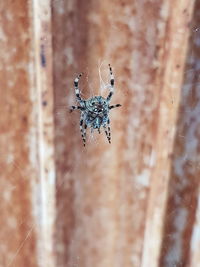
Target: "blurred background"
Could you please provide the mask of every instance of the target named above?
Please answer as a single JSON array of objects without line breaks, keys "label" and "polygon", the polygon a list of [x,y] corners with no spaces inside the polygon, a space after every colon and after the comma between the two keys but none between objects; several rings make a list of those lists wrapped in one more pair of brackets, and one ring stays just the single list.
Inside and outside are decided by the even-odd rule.
[{"label": "blurred background", "polygon": [[[118,0],[112,1],[100,0],[46,0],[14,1],[0,1],[0,148],[0,267],[182,267],[200,267],[200,193],[199,189],[200,163],[200,0]],[[82,97],[87,99],[93,95],[107,95],[109,80],[109,62],[113,68],[116,85],[112,104],[119,103],[123,106],[110,112],[112,144],[108,143],[104,134],[87,133],[87,145],[83,147],[79,127],[80,114],[77,110],[69,114],[69,107],[76,104],[73,81],[78,73],[85,72],[80,82]]]}]

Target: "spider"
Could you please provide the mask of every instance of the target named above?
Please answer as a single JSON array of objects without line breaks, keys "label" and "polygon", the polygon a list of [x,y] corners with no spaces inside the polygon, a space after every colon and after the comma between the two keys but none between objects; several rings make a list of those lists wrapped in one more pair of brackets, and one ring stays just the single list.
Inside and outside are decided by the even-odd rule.
[{"label": "spider", "polygon": [[80,122],[80,129],[84,147],[86,143],[86,131],[87,127],[90,127],[92,132],[93,129],[97,129],[100,135],[100,129],[102,125],[109,143],[111,143],[111,136],[109,115],[109,111],[114,108],[119,107],[122,105],[120,104],[110,105],[110,102],[114,92],[114,78],[111,66],[109,63],[110,79],[110,91],[107,97],[108,98],[105,98],[101,96],[95,96],[85,100],[80,96],[79,81],[82,75],[82,73],[81,73],[75,78],[74,83],[76,99],[79,105],[77,106],[71,106],[70,111],[71,112],[74,110],[79,110],[81,111]]}]

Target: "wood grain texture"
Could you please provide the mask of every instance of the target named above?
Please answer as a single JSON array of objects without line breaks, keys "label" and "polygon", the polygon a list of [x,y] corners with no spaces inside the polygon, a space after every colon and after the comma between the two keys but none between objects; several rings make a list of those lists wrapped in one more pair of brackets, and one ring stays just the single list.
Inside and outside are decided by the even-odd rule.
[{"label": "wood grain texture", "polygon": [[[90,266],[159,266],[159,260],[163,235],[163,227],[172,160],[174,137],[176,130],[177,113],[179,102],[193,6],[193,1],[118,1],[114,5],[105,1],[90,1],[86,4],[82,1],[76,1],[60,2],[54,1],[53,10],[54,23],[53,27],[54,39],[54,72],[56,120],[56,152],[58,181],[57,186],[57,220],[56,247],[59,266],[73,265]],[[111,114],[111,120],[113,139],[111,147],[102,136],[90,137],[85,150],[82,146],[78,126],[79,114],[63,114],[59,110],[72,104],[74,96],[73,83],[74,73],[85,72],[85,76],[80,83],[84,97],[99,93],[98,74],[99,66],[105,78],[108,63],[113,64],[116,80],[116,90],[113,102],[119,102],[124,106]]]},{"label": "wood grain texture", "polygon": [[[160,53],[160,58],[157,59],[160,64],[160,75],[158,75],[159,87],[163,89],[160,95],[160,100],[158,120],[158,127],[155,144],[156,163],[154,168],[152,170],[152,183],[150,186],[149,202],[146,220],[146,224],[143,254],[143,266],[159,266],[160,248],[163,237],[163,226],[165,219],[165,207],[168,196],[171,192],[167,189],[172,178],[170,174],[170,170],[173,163],[172,159],[174,151],[174,139],[177,128],[176,124],[178,108],[181,100],[180,97],[183,75],[188,45],[188,39],[190,31],[190,21],[193,10],[193,6],[194,2],[188,1],[178,1],[170,4],[164,3],[163,10],[165,15],[168,14],[166,18],[165,38]],[[177,263],[171,262],[169,265],[170,266]],[[190,3],[190,9],[187,8]]]},{"label": "wood grain texture", "polygon": [[29,90],[32,85],[31,79],[32,63],[31,54],[31,17],[27,1],[21,0],[16,2],[10,1],[1,1],[0,6],[1,28],[0,55],[0,88],[1,92],[0,103],[0,184],[1,191],[0,198],[0,218],[1,226],[0,237],[1,241],[0,250],[0,267],[23,266],[28,266],[33,267],[37,266],[36,249],[36,234],[31,199],[32,190],[31,185],[31,180],[37,172],[33,168],[30,157],[30,153],[29,134],[32,123],[30,114],[33,108]]},{"label": "wood grain texture", "polygon": [[0,252],[0,267],[45,266],[54,266],[53,261],[52,241],[54,217],[54,188],[55,174],[53,152],[54,148],[53,143],[53,92],[52,87],[51,30],[50,1],[43,1],[42,5],[37,1],[8,1],[0,3],[1,20],[0,65],[1,98],[0,113],[0,129],[1,133],[0,142],[1,195],[0,212],[1,229],[0,234],[1,241]]},{"label": "wood grain texture", "polygon": [[[199,1],[191,0],[133,0],[98,1],[68,0],[49,0],[11,1],[0,2],[0,82],[1,86],[0,109],[0,186],[1,190],[0,215],[0,267],[134,267],[195,267],[200,265],[199,250],[200,243],[199,232],[200,227],[199,208],[199,169],[199,64],[200,10]],[[105,134],[91,133],[88,129],[86,147],[83,146],[79,129],[80,111],[69,112],[69,107],[75,104],[73,81],[78,73],[85,72],[79,83],[83,98],[101,94],[105,97],[108,93],[109,75],[108,62],[113,68],[116,86],[111,104],[121,103],[122,107],[110,111],[112,145],[108,143]]]},{"label": "wood grain texture", "polygon": [[161,258],[161,265],[168,266],[178,265],[183,266],[196,266],[200,265],[199,256],[199,229],[199,177],[200,173],[199,158],[200,153],[199,146],[199,71],[199,58],[200,54],[199,45],[199,33],[197,32],[200,21],[199,2],[197,1],[195,6],[193,19],[190,24],[191,29],[189,46],[184,73],[184,80],[181,91],[181,99],[178,114],[176,136],[173,151],[169,188],[169,193],[167,209],[165,216],[165,224]]},{"label": "wood grain texture", "polygon": [[54,141],[53,93],[53,81],[52,58],[52,42],[51,19],[51,0],[46,0],[42,1],[36,0],[32,0],[32,10],[33,18],[32,22],[33,30],[33,46],[35,69],[34,80],[36,99],[35,106],[35,110],[37,110],[37,137],[38,141],[36,149],[37,149],[39,165],[39,174],[37,187],[34,193],[34,206],[37,211],[36,218],[38,225],[37,233],[38,235],[37,245],[38,261],[39,266],[51,267],[55,266],[55,255],[53,245],[53,241],[55,217],[55,174]]},{"label": "wood grain texture", "polygon": [[[110,147],[103,136],[96,136],[88,140],[87,149],[83,149],[78,128],[78,115],[72,115],[66,114],[65,118],[57,116],[56,125],[56,150],[58,183],[57,188],[57,236],[56,240],[59,266],[71,265],[75,264],[83,266],[137,266],[140,262],[143,240],[144,222],[150,171],[150,159],[152,151],[155,119],[153,115],[157,112],[158,98],[150,82],[155,79],[156,67],[152,65],[156,51],[156,24],[159,19],[159,12],[160,4],[156,2],[150,4],[145,1],[140,5],[137,1],[130,5],[130,1],[123,2],[117,1],[115,6],[105,1],[98,2],[90,1],[86,6],[83,1],[69,1],[68,4],[55,2],[53,10],[54,22],[54,43],[55,55],[54,60],[56,96],[55,94],[56,106],[68,106],[73,103],[74,92],[71,88],[75,72],[86,71],[86,83],[83,79],[81,85],[86,98],[93,93],[98,93],[98,66],[104,61],[102,72],[107,74],[107,63],[113,64],[116,81],[116,93],[112,100],[123,105],[121,110],[114,111],[111,115],[112,143]],[[147,15],[142,8],[145,4],[149,11]],[[67,27],[65,31],[59,31],[63,26]],[[144,16],[148,17],[145,23]],[[115,15],[121,12],[121,16]],[[145,61],[141,60],[145,55]],[[63,217],[64,212],[68,214]],[[132,22],[128,21],[132,17]],[[152,34],[152,38],[148,35]]]}]

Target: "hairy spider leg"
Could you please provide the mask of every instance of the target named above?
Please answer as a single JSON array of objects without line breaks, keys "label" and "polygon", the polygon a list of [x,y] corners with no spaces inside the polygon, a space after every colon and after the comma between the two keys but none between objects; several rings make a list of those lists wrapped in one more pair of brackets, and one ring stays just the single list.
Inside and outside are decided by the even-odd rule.
[{"label": "hairy spider leg", "polygon": [[109,118],[107,122],[108,130],[108,138],[110,144],[111,142],[111,132],[110,125],[110,121]]},{"label": "hairy spider leg", "polygon": [[87,124],[85,123],[83,131],[84,140],[83,138],[84,145],[85,147],[86,138],[86,134]]},{"label": "hairy spider leg", "polygon": [[82,112],[84,109],[85,108],[78,106],[71,106],[70,111],[71,112],[72,112],[77,109],[81,110]]},{"label": "hairy spider leg", "polygon": [[84,137],[83,123],[83,118],[81,115],[80,124],[80,129],[83,142],[84,147],[85,146],[86,140],[85,135]]},{"label": "hairy spider leg", "polygon": [[[109,143],[111,143],[108,130],[107,129],[105,125],[103,127],[107,138]],[[110,127],[109,126],[109,128],[110,128]]]},{"label": "hairy spider leg", "polygon": [[82,73],[81,73],[75,78],[74,83],[76,97],[79,102],[83,101],[80,95],[79,82],[80,79],[82,75]]},{"label": "hairy spider leg", "polygon": [[109,63],[110,77],[110,90],[109,94],[107,98],[107,101],[110,101],[112,96],[114,92],[114,77],[111,66],[110,65]]},{"label": "hairy spider leg", "polygon": [[117,107],[121,107],[123,105],[119,104],[115,104],[117,105],[113,105],[109,106],[109,109],[112,109]]}]

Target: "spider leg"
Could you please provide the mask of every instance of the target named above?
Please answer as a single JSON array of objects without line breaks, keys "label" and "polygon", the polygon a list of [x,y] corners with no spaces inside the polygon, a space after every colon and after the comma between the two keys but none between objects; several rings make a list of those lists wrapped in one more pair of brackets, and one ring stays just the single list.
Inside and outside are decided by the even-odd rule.
[{"label": "spider leg", "polygon": [[81,73],[75,78],[74,83],[76,97],[79,102],[83,101],[80,95],[80,90],[78,85],[79,83],[79,81],[82,75],[82,73]]},{"label": "spider leg", "polygon": [[72,112],[77,109],[81,110],[82,112],[84,109],[85,108],[78,106],[71,106],[70,111],[71,112]]},{"label": "spider leg", "polygon": [[100,135],[101,131],[100,133],[100,128],[98,128],[98,132]]},{"label": "spider leg", "polygon": [[111,132],[110,125],[110,121],[109,118],[107,122],[108,126],[108,137],[109,139],[108,140],[110,144],[111,142]]},{"label": "spider leg", "polygon": [[84,125],[83,134],[83,139],[84,145],[85,147],[86,138],[86,134],[87,124]]},{"label": "spider leg", "polygon": [[121,107],[123,105],[119,104],[115,104],[117,105],[113,105],[109,106],[109,109],[112,109],[117,107]]},{"label": "spider leg", "polygon": [[84,133],[85,129],[83,129],[83,118],[81,118],[80,123],[80,129],[83,142],[84,147],[86,142],[85,134]]},{"label": "spider leg", "polygon": [[104,124],[103,128],[104,126],[104,130],[109,143],[111,144],[110,130],[110,127],[108,127],[108,130]]},{"label": "spider leg", "polygon": [[110,77],[110,91],[108,96],[107,97],[107,101],[110,101],[112,96],[114,92],[114,77],[111,66],[110,65],[109,63]]}]

